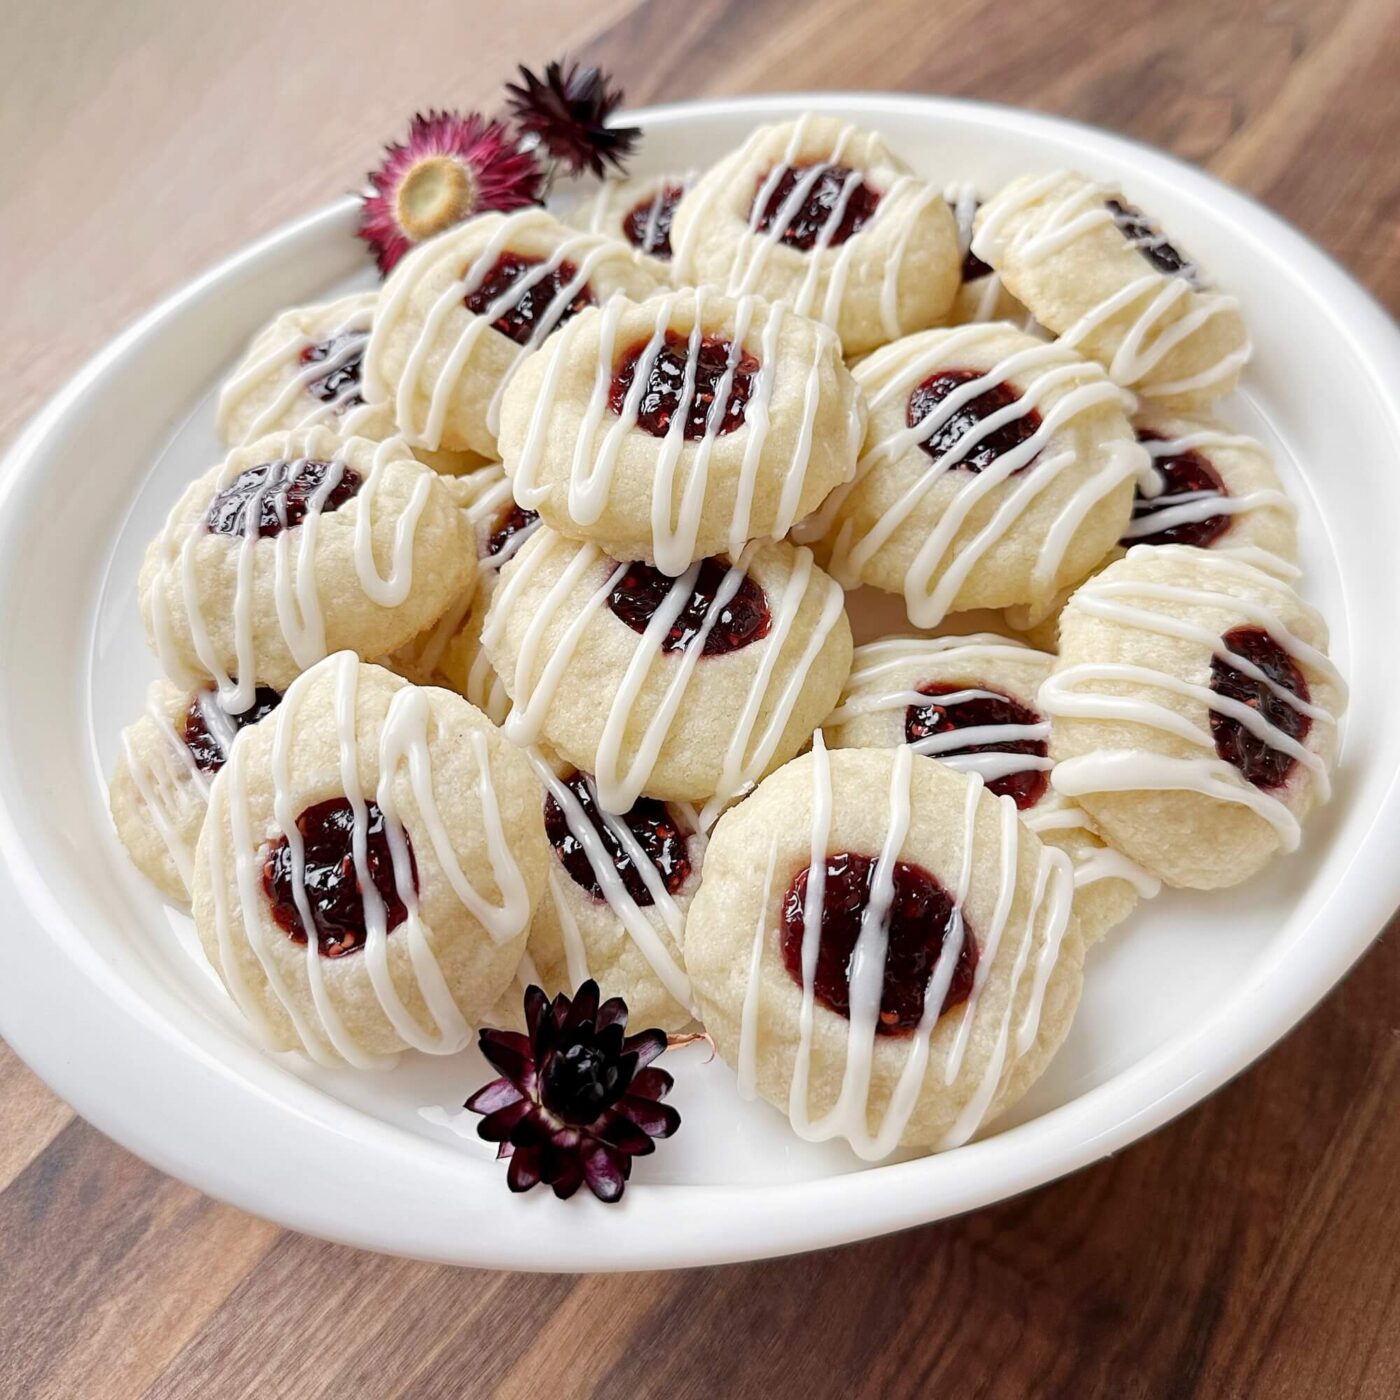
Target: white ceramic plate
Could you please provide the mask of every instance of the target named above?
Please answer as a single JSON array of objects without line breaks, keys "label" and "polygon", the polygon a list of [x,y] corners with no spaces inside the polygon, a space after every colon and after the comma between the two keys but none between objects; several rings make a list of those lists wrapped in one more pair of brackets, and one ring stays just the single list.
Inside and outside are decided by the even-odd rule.
[{"label": "white ceramic plate", "polygon": [[1302,851],[1243,888],[1211,896],[1168,893],[1092,954],[1079,1020],[1048,1074],[996,1133],[946,1155],[865,1168],[841,1146],[801,1143],[773,1109],[740,1101],[729,1069],[692,1048],[669,1055],[683,1129],[638,1168],[621,1207],[509,1194],[486,1146],[423,1117],[422,1107],[456,1105],[488,1075],[475,1050],[445,1060],[412,1055],[387,1074],[329,1072],[254,1048],[198,954],[187,918],[163,906],[128,864],[107,821],[104,777],[154,670],[138,620],[134,586],[141,552],[183,483],[216,458],[211,394],[252,331],[279,308],[372,281],[349,200],[266,238],[187,287],[108,346],[41,414],[15,446],[0,475],[0,847],[1,851],[0,1033],[84,1117],[162,1169],[251,1211],[329,1238],[399,1253],[482,1266],[564,1270],[672,1266],[751,1258],[835,1244],[959,1213],[1048,1181],[1132,1142],[1211,1092],[1292,1028],[1363,952],[1400,899],[1400,727],[1387,721],[1400,680],[1394,642],[1400,554],[1389,532],[1400,519],[1400,334],[1345,273],[1273,215],[1198,172],[1145,148],[1074,124],[996,107],[896,96],[822,95],[679,105],[635,114],[646,130],[638,173],[703,166],[737,144],[754,124],[820,107],[877,128],[924,175],[992,187],[1018,172],[1072,165],[1117,180],[1242,300],[1258,354],[1226,416],[1272,443],[1288,488],[1300,504],[1305,590],[1331,621],[1334,655],[1354,686],[1334,804],[1310,822]]}]

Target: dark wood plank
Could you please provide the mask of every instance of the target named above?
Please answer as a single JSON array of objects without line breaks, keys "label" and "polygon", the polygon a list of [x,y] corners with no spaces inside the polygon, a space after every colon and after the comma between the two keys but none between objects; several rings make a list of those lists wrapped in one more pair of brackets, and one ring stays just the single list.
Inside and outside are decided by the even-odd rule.
[{"label": "dark wood plank", "polygon": [[[1400,1221],[1389,1200],[1400,1171],[1400,955],[1392,932],[1312,1018],[1263,1062],[1189,1116],[1116,1158],[1021,1200],[909,1234],[812,1257],[682,1274],[578,1278],[489,1275],[380,1258],[285,1234],[160,1176],[78,1122],[0,1046],[0,1396],[314,1396],[945,1394],[997,1396],[1395,1396],[1400,1385]],[[28,270],[10,283],[0,434],[13,429],[83,356],[160,293],[255,233],[350,185],[413,106],[482,101],[513,62],[570,47],[613,68],[636,100],[808,87],[931,90],[1019,103],[1105,125],[1204,163],[1288,216],[1400,309],[1400,12],[1391,0],[1126,0],[1110,9],[1082,0],[831,1],[802,7],[771,0],[614,0],[586,7],[550,0],[509,13],[436,5],[408,25],[400,9],[341,0],[331,20],[309,8],[256,0],[214,24],[206,10],[163,0],[133,9],[77,0],[60,14],[26,6],[10,18],[0,60],[0,147],[8,159],[0,200],[0,265]]]}]

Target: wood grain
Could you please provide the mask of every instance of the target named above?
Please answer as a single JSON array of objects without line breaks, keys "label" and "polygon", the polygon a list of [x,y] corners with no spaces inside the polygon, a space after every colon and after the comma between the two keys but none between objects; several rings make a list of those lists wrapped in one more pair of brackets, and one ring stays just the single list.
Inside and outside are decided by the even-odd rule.
[{"label": "wood grain", "polygon": [[[1400,955],[1391,932],[1317,1014],[1263,1062],[1192,1114],[1118,1157],[1028,1197],[952,1222],[826,1255],[685,1274],[579,1278],[488,1275],[379,1258],[282,1232],[160,1176],[78,1121],[0,1045],[0,1397],[856,1395],[1392,1397],[1400,1393],[1400,1220],[1391,1203],[1400,1164]],[[1143,138],[1207,165],[1291,219],[1361,277],[1393,309],[1400,308],[1400,11],[1392,0],[1020,0],[829,0],[802,6],[771,0],[532,0],[507,8],[471,2],[199,5],[180,0],[0,4],[0,267],[6,271],[0,436],[10,435],[86,356],[155,298],[254,235],[352,185],[412,108],[487,103],[512,64],[569,49],[612,66],[634,101],[794,87],[904,89],[978,96],[1069,115]]]}]

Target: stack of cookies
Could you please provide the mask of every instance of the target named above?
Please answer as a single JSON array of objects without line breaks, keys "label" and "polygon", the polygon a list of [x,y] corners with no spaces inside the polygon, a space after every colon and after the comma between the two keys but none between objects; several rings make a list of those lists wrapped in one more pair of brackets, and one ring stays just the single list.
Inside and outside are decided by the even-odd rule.
[{"label": "stack of cookies", "polygon": [[[876,135],[828,116],[766,126],[709,171],[607,184],[560,219],[540,208],[478,215],[418,244],[378,290],[283,314],[257,337],[221,395],[218,424],[230,451],[176,501],[140,575],[141,608],[164,675],[124,742],[111,793],[116,824],[139,866],[173,899],[191,899],[203,946],[234,1000],[270,1046],[363,1066],[405,1049],[450,1053],[480,1024],[518,1020],[520,981],[570,993],[590,976],[629,1004],[634,1024],[677,1030],[702,1020],[746,1093],[780,1104],[803,1137],[843,1137],[864,1157],[961,1143],[1030,1087],[1069,1032],[1089,947],[1163,885],[1233,884],[1298,842],[1302,818],[1325,795],[1345,689],[1325,656],[1326,627],[1294,591],[1294,513],[1263,448],[1212,417],[1250,353],[1239,309],[1115,190],[1065,171],[1019,179],[988,201],[917,178]],[[863,587],[901,600],[908,632],[854,649],[846,592]]]}]

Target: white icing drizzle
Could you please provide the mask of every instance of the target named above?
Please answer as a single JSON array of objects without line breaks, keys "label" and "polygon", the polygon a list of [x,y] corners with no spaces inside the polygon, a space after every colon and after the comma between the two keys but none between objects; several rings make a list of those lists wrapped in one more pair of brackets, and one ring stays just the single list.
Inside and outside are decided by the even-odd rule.
[{"label": "white icing drizzle", "polygon": [[[1322,802],[1331,794],[1327,765],[1321,755],[1291,737],[1255,708],[1153,666],[1116,662],[1072,665],[1051,675],[1040,689],[1040,708],[1053,717],[1092,719],[1143,725],[1184,740],[1202,750],[1198,756],[1177,757],[1140,750],[1099,750],[1060,761],[1051,775],[1055,789],[1068,797],[1134,790],[1191,791],[1247,807],[1273,826],[1285,851],[1296,849],[1300,836],[1299,821],[1281,798],[1246,781],[1233,766],[1216,756],[1211,731],[1151,698],[1085,689],[1095,682],[1127,684],[1183,697],[1234,720],[1265,744],[1292,757],[1309,776]],[[1323,706],[1299,698],[1243,657],[1225,648],[1220,634],[1151,605],[1215,608],[1263,630],[1296,662],[1344,694],[1342,679],[1324,653],[1292,634],[1272,601],[1261,601],[1257,594],[1273,595],[1281,604],[1293,596],[1286,583],[1220,553],[1167,546],[1137,546],[1127,557],[1137,557],[1140,551],[1190,553],[1200,573],[1199,587],[1099,575],[1084,583],[1068,605],[1088,615],[1127,627],[1191,641],[1266,687],[1274,697],[1315,723],[1335,727],[1337,717]],[[1230,579],[1248,585],[1257,596],[1239,596],[1227,590]]]},{"label": "white icing drizzle", "polygon": [[[271,474],[245,505],[246,533],[229,541],[237,552],[237,580],[231,609],[236,663],[231,673],[214,645],[201,601],[195,557],[200,542],[210,537],[203,512],[181,522],[176,505],[157,542],[158,560],[150,592],[153,634],[163,670],[179,684],[197,685],[204,677],[182,659],[168,600],[177,579],[193,647],[204,673],[216,680],[222,705],[234,713],[249,707],[258,677],[254,631],[255,557],[261,543],[257,527]],[[327,655],[325,620],[315,564],[316,537],[324,506],[347,468],[342,440],[325,427],[314,427],[301,436],[301,454],[289,465],[288,486],[312,459],[329,463],[327,473],[308,501],[305,518],[298,526],[281,530],[271,541],[274,560],[272,587],[278,621],[285,643],[299,667],[308,668]],[[415,535],[432,487],[432,473],[423,470],[397,522],[388,574],[381,574],[373,554],[374,500],[386,465],[402,456],[402,443],[393,439],[375,444],[372,464],[354,500],[353,558],[360,587],[369,599],[387,609],[403,604],[412,586]],[[213,487],[214,495],[232,483],[244,469],[230,456]]]},{"label": "white icing drizzle", "polygon": [[[335,679],[334,714],[339,744],[338,783],[355,813],[352,852],[367,934],[366,944],[350,957],[361,960],[383,1014],[406,1045],[429,1053],[450,1054],[466,1045],[470,1033],[448,985],[422,921],[405,832],[393,789],[399,774],[406,771],[418,814],[413,855],[420,865],[431,855],[451,890],[498,945],[522,934],[531,916],[528,890],[505,834],[492,779],[487,738],[477,730],[470,739],[479,774],[477,791],[498,904],[475,889],[462,869],[438,807],[429,748],[431,711],[424,691],[408,684],[394,693],[377,740],[379,777],[373,799],[383,814],[397,897],[408,913],[391,935],[406,945],[412,977],[434,1025],[423,1025],[403,1002],[390,976],[387,910],[371,876],[368,860],[368,815],[358,763],[359,736],[355,717],[360,664],[353,653],[342,652],[327,660]],[[386,1062],[363,1047],[344,1020],[328,985],[328,961],[320,955],[304,879],[304,855],[291,788],[291,755],[297,715],[319,667],[294,681],[273,718],[272,780],[274,829],[286,837],[292,863],[293,895],[306,937],[303,962],[312,1005],[306,1009],[285,977],[269,940],[286,937],[266,915],[261,873],[270,833],[253,830],[245,745],[234,745],[221,782],[212,789],[207,829],[219,971],[235,1003],[267,1044],[278,1044],[260,992],[248,984],[235,951],[235,939],[248,942],[267,980],[267,989],[288,1016],[304,1051],[319,1063],[371,1067]],[[223,873],[233,868],[242,919],[230,907]],[[331,976],[348,976],[357,968],[340,962]],[[225,845],[224,818],[230,827],[231,850]]]},{"label": "white icing drizzle", "polygon": [[[742,705],[724,759],[716,794],[700,813],[700,825],[706,830],[726,804],[757,781],[767,769],[817,657],[845,608],[842,588],[816,568],[810,550],[798,548],[781,594],[768,593],[771,621],[768,636],[752,645],[762,648],[760,663]],[[596,545],[576,546],[553,534],[543,536],[501,582],[482,635],[488,650],[498,644],[512,603],[559,550],[577,551],[535,612],[522,640],[510,687],[515,703],[503,727],[509,740],[524,747],[537,743],[543,734],[543,723],[587,626],[629,566],[620,563],[603,575],[605,557]],[[654,667],[664,659],[660,644],[689,600],[701,568],[699,560],[674,581],[637,643],[611,702],[598,751],[595,778],[600,808],[611,813],[627,812],[643,792],[678,715],[708,635],[744,581],[758,544],[748,546],[728,567],[695,637],[684,649],[666,659],[674,668],[661,700],[626,763],[624,742],[635,706]],[[811,590],[821,590],[822,610],[799,658],[774,698],[776,665],[793,634],[799,610]],[[542,654],[544,634],[565,600],[592,573],[600,580],[545,659]],[[761,710],[772,699],[767,722],[759,728]]]},{"label": "white icing drizzle", "polygon": [[[900,427],[867,447],[858,464],[855,483],[873,470],[891,465],[937,434],[966,403],[1013,379],[1021,394],[1012,403],[973,424],[940,456],[931,460],[873,526],[858,538],[852,521],[843,521],[832,544],[831,573],[849,587],[857,586],[865,566],[909,518],[922,501],[983,438],[1035,409],[1043,418],[1035,433],[978,472],[963,472],[963,482],[907,568],[902,589],[910,622],[925,629],[940,624],[975,567],[1061,474],[1081,462],[1079,454],[1062,435],[1077,416],[1107,403],[1126,410],[1131,404],[1123,391],[1055,342],[1018,348],[952,391],[914,427]],[[1032,582],[1037,602],[1047,605],[1058,590],[1060,569],[1073,538],[1095,506],[1125,480],[1137,475],[1148,492],[1155,488],[1145,455],[1126,437],[1102,447],[1103,465],[1076,489],[1043,534]],[[919,383],[946,367],[978,363],[987,342],[1006,332],[995,325],[972,324],[939,334],[933,345],[917,349],[905,341],[877,351],[861,364],[857,377],[863,386],[880,383],[869,398],[872,416],[889,400],[906,398]],[[852,487],[834,490],[821,509],[800,526],[793,538],[812,539],[828,532]],[[990,519],[954,553],[953,544],[965,521],[982,501],[1002,497]],[[1061,387],[1067,389],[1051,403],[1046,399]],[[1018,481],[1014,474],[1030,465]]]},{"label": "white icing drizzle", "polygon": [[[718,381],[702,437],[691,444],[682,436],[696,392],[696,366],[706,330],[706,289],[696,287],[653,299],[655,315],[652,333],[639,357],[620,413],[604,429],[616,359],[628,347],[617,345],[618,321],[631,304],[619,296],[606,303],[599,326],[593,388],[579,428],[568,484],[568,515],[582,526],[593,524],[608,506],[622,443],[636,429],[646,388],[679,304],[693,303],[694,325],[689,333],[685,373],[680,399],[664,438],[659,440],[652,498],[652,542],[658,568],[674,577],[693,563],[710,477],[710,464],[747,336],[758,339],[760,364],[744,412],[748,431],[740,482],[729,527],[728,548],[737,555],[753,536],[751,516],[760,460],[769,436],[770,408],[778,373],[778,340],[790,310],[782,301],[771,305],[752,295],[741,296],[735,306],[731,348],[726,369]],[[558,380],[565,366],[576,362],[577,324],[566,326],[548,350],[549,362],[512,478],[515,499],[524,507],[539,508],[554,489],[537,481]],[[806,376],[803,417],[796,447],[785,471],[778,513],[768,537],[783,538],[796,522],[813,446],[823,357],[841,354],[833,333],[823,327],[816,338]]]},{"label": "white icing drizzle", "polygon": [[[356,421],[367,417],[366,408],[357,401],[361,389],[357,381],[348,382],[333,399],[324,400],[306,392],[312,382],[328,377],[363,353],[373,320],[375,293],[346,297],[323,308],[308,308],[338,314],[330,329],[319,337],[287,322],[285,336],[266,345],[254,358],[249,358],[221,388],[216,411],[216,427],[222,439],[229,441],[232,417],[253,390],[275,374],[285,374],[273,399],[252,420],[239,439],[247,443],[275,429],[306,428],[319,424],[330,425],[347,437],[356,431]],[[344,337],[344,343],[324,360],[301,363],[302,352],[319,343],[331,343]],[[300,408],[300,415],[288,420],[294,408]]]},{"label": "white icing drizzle", "polygon": [[[1111,320],[1131,317],[1107,366],[1111,379],[1124,386],[1141,386],[1173,350],[1193,337],[1217,316],[1239,309],[1235,298],[1202,289],[1198,273],[1190,266],[1180,274],[1168,275],[1145,266],[1144,272],[1089,310],[1059,336],[1061,343],[1077,348]],[[1057,171],[1027,183],[1012,195],[1003,190],[984,210],[981,225],[970,242],[973,253],[991,266],[1003,266],[1009,249],[1030,265],[1063,251],[1074,240],[1100,225],[1120,225],[1105,201],[1119,196],[1110,186],[1074,180],[1072,189],[1047,211],[1037,230],[1024,227],[1007,239],[1006,226],[1068,178],[1067,172]],[[1145,386],[1142,391],[1157,397],[1203,392],[1225,387],[1252,354],[1248,340],[1242,346],[1223,354],[1194,374]],[[1164,244],[1166,238],[1156,235],[1126,241],[1135,248]]]},{"label": "white icing drizzle", "polygon": [[[879,221],[903,220],[902,235],[882,271],[880,305],[885,334],[891,340],[904,334],[898,294],[910,238],[921,211],[940,196],[936,189],[912,175],[898,175],[881,194],[871,220],[827,258],[851,197],[866,177],[864,169],[881,138],[849,124],[841,126],[825,159],[810,163],[775,213],[768,230],[758,229],[766,206],[788,168],[807,161],[798,159],[815,114],[807,113],[795,121],[784,152],[765,175],[754,198],[744,233],[738,238],[723,288],[730,295],[743,295],[761,289],[766,266],[818,180],[832,167],[848,164],[851,171],[806,256],[809,264],[791,304],[797,313],[836,327],[852,264],[864,245],[861,236]],[[702,184],[689,199],[698,203],[673,251],[676,280],[695,281],[694,258],[696,236],[712,206],[732,192],[717,185],[708,189]],[[758,128],[733,159],[736,169],[745,170],[771,132],[769,128]],[[817,303],[825,271],[825,293]]]},{"label": "white icing drizzle", "polygon": [[[689,978],[642,907],[632,898],[605,845],[573,792],[536,750],[527,752],[539,777],[564,816],[570,834],[583,853],[608,906],[666,991],[692,1014],[696,1014]],[[676,945],[680,946],[685,918],[662,877],[624,821],[598,807],[604,825],[630,859],[652,899],[652,907]],[[550,867],[549,888],[563,936],[571,988],[590,977],[586,947],[563,888],[570,875],[557,862]],[[597,801],[596,784],[585,778]]]},{"label": "white icing drizzle", "polygon": [[[542,209],[531,208],[507,216],[483,249],[473,257],[428,309],[399,377],[394,400],[395,419],[408,443],[430,449],[440,448],[444,424],[466,363],[483,336],[494,333],[492,323],[516,305],[524,294],[568,261],[576,270],[535,318],[525,345],[509,341],[513,356],[488,405],[486,419],[489,432],[498,432],[501,401],[507,384],[522,361],[556,328],[570,303],[585,289],[598,263],[621,256],[614,241],[586,232],[560,237],[551,253],[521,275],[479,314],[465,313],[461,330],[434,374],[429,372],[429,356],[443,336],[447,319],[486,280],[501,255],[521,236],[557,230],[557,221]],[[384,347],[396,326],[406,318],[413,288],[433,276],[440,265],[460,262],[463,256],[458,240],[450,237],[431,240],[408,254],[413,268],[385,286],[361,369],[365,400],[378,403],[390,395],[383,365]],[[415,411],[418,393],[425,393],[429,406],[421,421]]]},{"label": "white icing drizzle", "polygon": [[[906,745],[895,749],[888,798],[889,819],[850,964],[849,1016],[842,1084],[836,1101],[822,1117],[812,1119],[809,1093],[815,1025],[815,977],[824,905],[826,857],[832,853],[833,791],[828,753],[819,730],[812,751],[812,829],[805,903],[799,1036],[787,1111],[794,1131],[809,1142],[844,1138],[865,1161],[886,1157],[899,1146],[928,1074],[931,1039],[964,944],[962,914],[971,884],[978,808],[984,784],[977,773],[970,773],[964,809],[961,869],[953,901],[956,914],[925,991],[921,1021],[903,1041],[907,1049],[899,1077],[876,1130],[870,1131],[869,1118],[877,1029],[883,987],[894,871],[909,830],[914,754]],[[986,984],[1004,940],[1016,940],[1005,1003],[984,1071],[938,1148],[961,1145],[981,1126],[1009,1069],[1035,1045],[1044,997],[1069,922],[1073,886],[1068,857],[1049,846],[1040,850],[1034,897],[1021,927],[1012,926],[1022,831],[1012,800],[998,799],[999,893],[989,925],[980,930],[979,958],[968,1000],[946,1013],[958,1022],[940,1073],[943,1085],[951,1087],[961,1073]],[[741,1095],[754,1097],[762,996],[760,975],[773,899],[776,839],[768,854],[762,910],[755,932],[742,1011],[737,1073]],[[1029,975],[1030,991],[1020,1023],[1012,1025],[1018,994]],[[1043,945],[1033,967],[1030,956],[1039,931]]]}]

